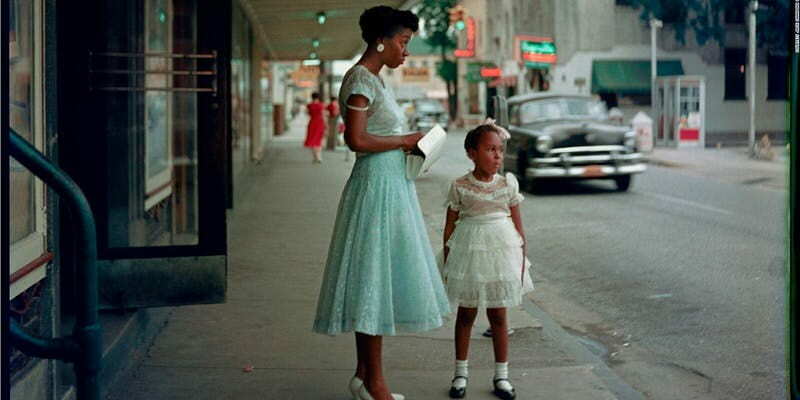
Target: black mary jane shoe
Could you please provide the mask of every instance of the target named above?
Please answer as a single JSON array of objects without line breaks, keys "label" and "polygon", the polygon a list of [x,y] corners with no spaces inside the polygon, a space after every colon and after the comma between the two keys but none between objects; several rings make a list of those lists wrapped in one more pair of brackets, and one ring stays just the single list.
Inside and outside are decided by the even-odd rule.
[{"label": "black mary jane shoe", "polygon": [[452,387],[452,383],[454,383],[456,379],[461,378],[468,382],[468,377],[460,376],[455,376],[451,382],[451,386],[451,387],[449,391],[449,397],[452,398],[464,398],[466,394],[466,385],[462,388],[457,388],[453,386]]},{"label": "black mary jane shoe", "polygon": [[516,397],[516,393],[512,386],[511,391],[507,391],[503,389],[499,388],[497,384],[501,381],[506,381],[510,383],[509,379],[497,379],[493,380],[494,388],[493,394],[499,398],[505,400],[514,400]]}]

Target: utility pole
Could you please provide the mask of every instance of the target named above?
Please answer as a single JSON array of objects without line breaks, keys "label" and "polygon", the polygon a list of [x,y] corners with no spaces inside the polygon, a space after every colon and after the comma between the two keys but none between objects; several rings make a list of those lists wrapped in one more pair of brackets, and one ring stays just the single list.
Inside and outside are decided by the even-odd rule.
[{"label": "utility pole", "polygon": [[662,21],[655,18],[650,18],[651,36],[651,118],[655,120],[657,112],[656,108],[657,106],[657,90],[656,86],[657,70],[657,29],[662,27],[663,25]]},{"label": "utility pole", "polygon": [[756,12],[758,9],[758,1],[754,0],[749,3],[748,12],[749,31],[748,56],[749,102],[749,110],[750,114],[749,119],[748,144],[751,153],[754,149],[755,141],[755,114],[756,108],[755,104],[756,96]]}]

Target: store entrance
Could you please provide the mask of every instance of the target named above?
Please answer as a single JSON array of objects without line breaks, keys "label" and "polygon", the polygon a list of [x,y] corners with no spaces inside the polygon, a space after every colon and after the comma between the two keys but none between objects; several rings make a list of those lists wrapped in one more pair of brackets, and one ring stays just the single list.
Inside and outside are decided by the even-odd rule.
[{"label": "store entrance", "polygon": [[[206,0],[142,0],[119,3],[106,0],[95,0],[90,8],[96,15],[90,19],[73,14],[87,12],[63,7],[59,17],[59,71],[75,79],[59,79],[59,126],[64,130],[60,148],[61,161],[87,194],[97,221],[101,306],[108,309],[220,302],[225,299],[227,254],[225,221],[229,151],[226,60],[230,51],[228,36],[218,34],[230,30],[230,4]],[[68,236],[69,222],[64,220],[64,237]]]}]

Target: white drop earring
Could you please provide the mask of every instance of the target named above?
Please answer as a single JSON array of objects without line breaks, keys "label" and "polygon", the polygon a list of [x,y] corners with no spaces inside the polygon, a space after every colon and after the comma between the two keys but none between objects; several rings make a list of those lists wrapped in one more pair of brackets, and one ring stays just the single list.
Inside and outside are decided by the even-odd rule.
[{"label": "white drop earring", "polygon": [[381,43],[379,44],[378,44],[376,48],[377,52],[383,52],[385,48],[383,44]]}]

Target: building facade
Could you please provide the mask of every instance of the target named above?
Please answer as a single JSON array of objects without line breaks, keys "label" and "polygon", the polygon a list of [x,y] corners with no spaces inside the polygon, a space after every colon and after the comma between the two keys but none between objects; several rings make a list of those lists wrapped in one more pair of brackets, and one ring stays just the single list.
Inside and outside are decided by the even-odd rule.
[{"label": "building facade", "polygon": [[[461,115],[471,120],[482,114],[490,114],[491,103],[486,99],[497,93],[507,96],[532,91],[548,91],[597,95],[611,107],[619,107],[627,120],[640,111],[651,113],[649,75],[640,73],[645,63],[648,74],[650,61],[650,27],[640,19],[641,10],[628,6],[626,1],[610,0],[577,0],[573,1],[535,0],[522,2],[511,0],[462,0],[466,15],[475,19],[475,54],[459,59],[459,102]],[[712,40],[700,46],[688,28],[684,45],[676,41],[673,27],[668,20],[658,32],[657,51],[659,74],[701,76],[705,81],[705,117],[706,145],[741,143],[746,140],[749,115],[747,96],[747,31],[745,23],[746,10],[731,10],[724,13],[726,31],[725,48]],[[786,129],[787,89],[787,53],[759,48],[757,52],[756,83],[756,133],[781,138]],[[491,62],[500,69],[500,76],[485,83],[469,83],[469,64]],[[626,88],[615,87],[618,83],[603,78],[602,68],[616,67],[617,81],[628,81]]]},{"label": "building facade", "polygon": [[[92,1],[77,7],[52,0],[10,0],[9,5],[9,127],[70,175],[88,198],[97,227],[101,318],[104,340],[101,385],[104,391],[127,364],[136,347],[150,340],[167,314],[152,306],[221,302],[225,299],[227,259],[226,213],[237,206],[238,194],[247,187],[249,170],[263,157],[273,135],[274,69],[246,8],[239,1],[173,0]],[[57,195],[14,159],[10,159],[9,189],[11,210],[9,315],[28,332],[46,338],[69,336],[75,320],[75,244],[73,240],[74,215],[60,203]],[[73,364],[30,357],[11,347],[9,376],[11,395],[15,400],[75,398]]]}]

